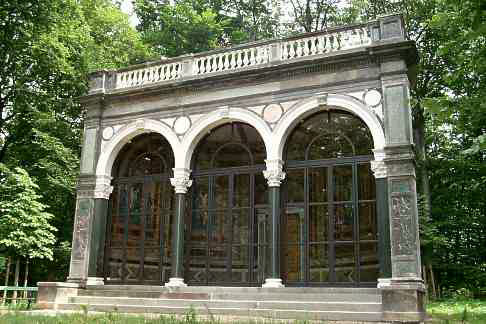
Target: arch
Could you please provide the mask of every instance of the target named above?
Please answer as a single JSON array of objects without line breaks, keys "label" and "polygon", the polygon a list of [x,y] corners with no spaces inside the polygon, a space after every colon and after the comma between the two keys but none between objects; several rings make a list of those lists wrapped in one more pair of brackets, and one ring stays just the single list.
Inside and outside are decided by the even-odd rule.
[{"label": "arch", "polygon": [[124,145],[130,141],[131,139],[140,134],[153,132],[161,135],[169,142],[175,157],[177,154],[177,150],[180,146],[180,142],[178,138],[171,128],[162,122],[150,119],[140,119],[122,127],[109,141],[105,146],[99,157],[96,172],[96,176],[111,176],[111,172],[113,164],[118,154]]},{"label": "arch", "polygon": [[176,160],[175,163],[177,168],[181,168],[190,169],[191,159],[195,148],[199,142],[208,131],[220,125],[234,121],[243,122],[248,124],[255,128],[263,140],[266,148],[267,156],[271,146],[272,140],[272,131],[269,125],[258,115],[255,112],[239,108],[221,108],[206,115],[195,122],[191,128],[185,135],[182,140],[181,151],[177,151],[182,154],[175,156]]},{"label": "arch", "polygon": [[282,159],[285,145],[289,135],[299,121],[315,112],[319,111],[323,106],[331,106],[336,109],[349,112],[359,117],[367,126],[372,134],[374,147],[375,150],[383,149],[385,145],[385,135],[381,124],[377,116],[361,102],[357,99],[348,95],[334,94],[321,94],[304,100],[290,108],[277,124],[274,130],[273,137],[274,142],[269,151],[267,151],[268,159]]}]

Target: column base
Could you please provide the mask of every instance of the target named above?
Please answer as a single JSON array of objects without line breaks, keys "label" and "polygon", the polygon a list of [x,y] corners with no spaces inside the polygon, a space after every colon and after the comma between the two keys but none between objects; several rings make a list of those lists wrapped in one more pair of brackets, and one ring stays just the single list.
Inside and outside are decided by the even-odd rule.
[{"label": "column base", "polygon": [[88,277],[86,281],[86,286],[99,285],[104,285],[104,278],[98,277]]},{"label": "column base", "polygon": [[423,322],[426,316],[424,303],[425,287],[422,279],[414,277],[404,277],[402,278],[394,278],[378,279],[378,287],[381,291],[382,299],[383,319],[386,321],[411,322]]},{"label": "column base", "polygon": [[266,281],[265,282],[262,286],[262,288],[281,288],[285,287],[282,283],[282,279],[278,278],[268,278],[264,280]]},{"label": "column base", "polygon": [[187,287],[187,284],[184,283],[184,279],[182,278],[170,278],[168,283],[165,284],[165,287]]}]

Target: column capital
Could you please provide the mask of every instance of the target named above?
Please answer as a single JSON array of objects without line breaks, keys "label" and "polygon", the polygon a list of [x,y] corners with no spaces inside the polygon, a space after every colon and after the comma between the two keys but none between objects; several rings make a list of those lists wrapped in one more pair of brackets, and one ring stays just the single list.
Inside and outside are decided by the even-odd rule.
[{"label": "column capital", "polygon": [[269,188],[270,187],[279,187],[281,183],[285,178],[285,172],[283,172],[283,164],[284,164],[283,160],[277,159],[273,160],[265,160],[266,166],[266,170],[262,172],[264,176],[267,180]]},{"label": "column capital", "polygon": [[192,180],[190,180],[191,169],[181,168],[173,168],[174,176],[170,179],[171,183],[174,188],[176,193],[180,193],[183,194],[187,193],[188,189],[192,184]]},{"label": "column capital", "polygon": [[384,161],[371,160],[371,169],[374,174],[375,178],[385,178],[388,176],[387,167]]},{"label": "column capital", "polygon": [[85,198],[104,199],[108,200],[113,190],[113,186],[111,184],[112,176],[103,175],[101,176],[80,176],[78,180],[77,187],[77,198]]}]

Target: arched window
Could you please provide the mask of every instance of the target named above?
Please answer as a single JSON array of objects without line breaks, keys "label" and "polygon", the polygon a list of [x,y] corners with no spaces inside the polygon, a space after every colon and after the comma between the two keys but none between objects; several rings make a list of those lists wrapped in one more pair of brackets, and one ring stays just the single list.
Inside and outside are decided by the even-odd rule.
[{"label": "arched window", "polygon": [[284,211],[282,216],[284,269],[283,276],[288,285],[349,285],[353,286],[376,285],[378,274],[378,267],[375,181],[370,169],[373,144],[372,135],[362,120],[349,113],[331,109],[310,116],[299,123],[292,131],[286,143],[286,158],[287,178],[283,188]]},{"label": "arched window", "polygon": [[107,222],[107,234],[105,264],[105,283],[144,284],[161,284],[169,279],[170,261],[170,233],[172,218],[173,190],[169,181],[174,163],[174,159],[171,147],[165,138],[158,134],[150,133],[136,136],[122,148],[112,168],[113,184],[114,189],[109,202],[109,218]]},{"label": "arched window", "polygon": [[263,164],[266,154],[264,142],[254,127],[247,124],[238,122],[228,123],[210,131],[200,142],[195,152],[193,160],[193,170],[200,170],[221,168],[242,167]]}]

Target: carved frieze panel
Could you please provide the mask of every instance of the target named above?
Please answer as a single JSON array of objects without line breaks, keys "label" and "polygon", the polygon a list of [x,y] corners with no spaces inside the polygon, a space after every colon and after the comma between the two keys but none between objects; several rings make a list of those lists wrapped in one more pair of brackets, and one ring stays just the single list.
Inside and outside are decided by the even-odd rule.
[{"label": "carved frieze panel", "polygon": [[89,228],[89,222],[93,207],[93,199],[79,199],[77,208],[76,213],[76,222],[74,227],[72,259],[75,260],[84,260],[86,252],[88,242]]},{"label": "carved frieze panel", "polygon": [[399,179],[391,181],[391,211],[392,233],[392,254],[396,256],[399,255],[415,255],[417,250],[416,241],[417,229],[415,225],[415,202],[413,189],[409,179]]}]

